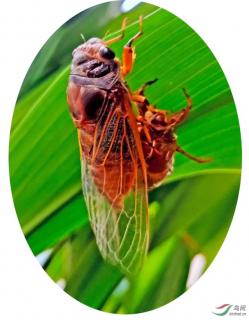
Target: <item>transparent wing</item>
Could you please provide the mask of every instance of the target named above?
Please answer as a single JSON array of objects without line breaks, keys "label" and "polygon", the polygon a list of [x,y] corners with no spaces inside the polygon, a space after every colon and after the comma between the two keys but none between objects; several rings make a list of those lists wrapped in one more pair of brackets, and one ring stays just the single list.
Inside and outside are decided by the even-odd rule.
[{"label": "transparent wing", "polygon": [[95,152],[92,158],[83,156],[81,161],[82,167],[82,178],[83,192],[88,209],[91,225],[96,238],[97,245],[103,257],[111,263],[118,266],[125,272],[129,274],[134,273],[140,268],[147,253],[149,237],[148,205],[147,194],[147,184],[145,175],[142,164],[141,154],[138,150],[142,147],[137,145],[139,142],[133,131],[138,129],[132,127],[129,117],[113,112],[109,119],[105,119],[105,125],[100,125],[101,130],[97,127],[96,142],[94,148]]}]

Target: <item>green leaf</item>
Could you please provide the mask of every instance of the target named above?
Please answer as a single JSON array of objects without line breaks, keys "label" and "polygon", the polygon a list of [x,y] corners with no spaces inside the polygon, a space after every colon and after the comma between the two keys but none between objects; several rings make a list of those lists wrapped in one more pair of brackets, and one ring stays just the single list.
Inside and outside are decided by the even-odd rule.
[{"label": "green leaf", "polygon": [[240,182],[240,175],[232,173],[229,174],[223,173],[217,174],[206,174],[197,176],[177,182],[171,183],[153,191],[150,195],[152,202],[155,198],[159,206],[152,220],[152,234],[153,236],[151,244],[152,248],[156,246],[167,238],[172,236],[177,233],[182,233],[186,232],[191,234],[198,246],[199,251],[213,235],[225,226],[225,231],[227,231],[231,221],[235,208]]},{"label": "green leaf", "polygon": [[92,239],[90,230],[87,228],[81,228],[76,234],[57,249],[51,262],[46,267],[46,272],[56,281],[62,278],[65,279],[66,283],[65,291],[80,301],[91,307],[97,308],[101,308],[109,295],[120,281],[122,274],[115,268],[103,262],[103,260],[98,251],[94,240]]},{"label": "green leaf", "polygon": [[42,221],[38,228],[33,229],[31,233],[27,235],[27,240],[30,247],[31,247],[34,254],[37,254],[46,249],[52,247],[69,236],[74,231],[86,224],[88,224],[88,219],[87,212],[83,198],[81,193],[70,200],[57,210],[50,216],[46,219]]},{"label": "green leaf", "polygon": [[188,251],[183,241],[175,237],[173,237],[154,250],[152,252],[148,257],[147,261],[138,277],[132,281],[131,287],[127,295],[126,309],[130,313],[143,312],[157,308],[173,300],[185,291],[186,287],[186,283],[190,261]]}]

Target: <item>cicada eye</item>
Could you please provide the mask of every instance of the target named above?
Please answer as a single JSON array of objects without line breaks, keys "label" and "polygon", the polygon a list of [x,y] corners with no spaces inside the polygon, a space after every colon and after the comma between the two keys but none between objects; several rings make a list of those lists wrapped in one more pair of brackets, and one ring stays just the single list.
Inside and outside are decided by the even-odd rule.
[{"label": "cicada eye", "polygon": [[110,48],[106,47],[102,46],[104,47],[101,47],[99,52],[101,57],[105,59],[111,60],[112,59],[115,57],[115,54]]}]

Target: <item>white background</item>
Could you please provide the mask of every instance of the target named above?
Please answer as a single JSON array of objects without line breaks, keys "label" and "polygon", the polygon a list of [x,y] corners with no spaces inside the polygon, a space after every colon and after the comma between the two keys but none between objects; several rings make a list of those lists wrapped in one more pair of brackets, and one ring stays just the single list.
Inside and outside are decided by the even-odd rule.
[{"label": "white background", "polygon": [[211,312],[217,306],[225,303],[236,304],[247,304],[247,316],[242,319],[249,319],[249,221],[248,198],[249,182],[249,69],[248,22],[249,6],[247,0],[201,0],[160,0],[151,2],[167,9],[187,22],[205,41],[218,59],[231,87],[239,114],[243,144],[243,176],[237,209],[229,233],[218,255],[208,270],[194,286],[182,296],[166,306],[145,314],[120,316],[103,313],[84,306],[66,294],[52,282],[35,260],[24,238],[17,219],[12,201],[8,172],[8,143],[11,119],[17,95],[27,70],[38,51],[45,42],[58,27],[74,15],[89,6],[102,1],[56,0],[17,0],[1,1],[0,16],[0,78],[1,84],[0,105],[1,109],[0,116],[0,177],[1,181],[0,222],[0,318],[5,320],[14,319],[23,320],[56,319],[89,319],[90,315],[93,319],[174,319],[178,320],[187,319],[218,319]]}]

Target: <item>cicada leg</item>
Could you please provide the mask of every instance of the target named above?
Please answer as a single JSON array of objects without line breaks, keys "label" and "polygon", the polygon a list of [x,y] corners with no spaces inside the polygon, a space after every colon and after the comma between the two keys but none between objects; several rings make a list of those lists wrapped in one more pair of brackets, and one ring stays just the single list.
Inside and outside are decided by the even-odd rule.
[{"label": "cicada leg", "polygon": [[182,154],[186,157],[190,159],[199,163],[204,163],[212,161],[212,159],[210,158],[203,158],[194,156],[190,154],[181,148],[182,147],[177,146],[176,149],[176,151]]},{"label": "cicada leg", "polygon": [[105,43],[107,46],[112,44],[124,38],[125,31],[127,20],[127,18],[124,18],[122,22],[121,29],[121,34],[118,36],[113,38],[106,41],[105,42]]},{"label": "cicada leg", "polygon": [[144,92],[147,87],[153,84],[159,80],[156,78],[153,80],[148,81],[141,86],[136,92],[135,90],[135,94],[144,96]]},{"label": "cicada leg", "polygon": [[137,117],[138,130],[141,136],[143,135],[144,139],[143,137],[142,146],[146,145],[146,150],[147,148],[146,155],[144,152],[145,160],[146,160],[150,158],[153,154],[155,145],[155,141],[153,141],[150,133],[148,128],[146,124],[146,120],[141,115]]},{"label": "cicada leg", "polygon": [[124,77],[131,71],[135,60],[135,48],[131,45],[143,34],[142,27],[142,16],[140,16],[140,28],[139,32],[130,39],[124,47],[123,49],[122,66],[121,70]]},{"label": "cicada leg", "polygon": [[145,89],[149,86],[156,82],[158,80],[156,77],[156,79],[149,81],[148,81],[144,84],[137,90],[134,93],[133,92],[131,97],[134,102],[141,103],[146,103],[144,104],[149,105],[149,103],[144,93]]},{"label": "cicada leg", "polygon": [[149,86],[155,83],[155,82],[159,80],[156,77],[156,79],[149,81],[148,81],[144,84],[137,90],[131,94],[131,100],[137,103],[138,110],[140,115],[144,116],[147,110],[148,111],[155,112],[156,110],[149,102],[144,93],[145,89]]},{"label": "cicada leg", "polygon": [[187,89],[183,88],[183,92],[187,102],[187,106],[178,112],[177,112],[170,116],[168,120],[169,120],[170,125],[175,126],[179,124],[184,121],[187,117],[192,107],[192,100],[190,96],[186,90]]},{"label": "cicada leg", "polygon": [[[187,106],[178,112],[174,113],[173,115],[169,117],[169,120],[170,126],[174,127],[184,121],[187,117],[192,107],[192,100],[185,88],[183,88],[183,92],[185,96],[187,102]],[[179,146],[177,146],[176,149],[176,151],[182,154],[186,157],[190,159],[199,163],[204,163],[209,162],[213,159],[209,158],[203,158],[194,156],[190,154]]]},{"label": "cicada leg", "polygon": [[149,134],[149,129],[147,128],[145,118],[144,120],[143,116],[137,116],[137,121],[139,133],[142,133],[143,132],[145,136],[147,141],[150,143],[152,143],[152,139],[150,133]]}]

